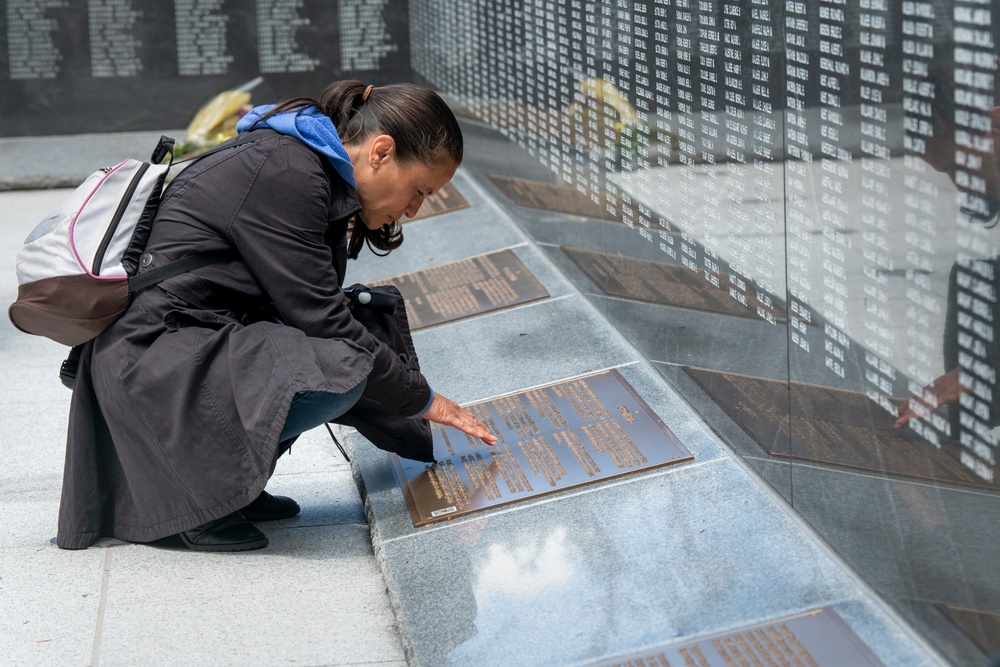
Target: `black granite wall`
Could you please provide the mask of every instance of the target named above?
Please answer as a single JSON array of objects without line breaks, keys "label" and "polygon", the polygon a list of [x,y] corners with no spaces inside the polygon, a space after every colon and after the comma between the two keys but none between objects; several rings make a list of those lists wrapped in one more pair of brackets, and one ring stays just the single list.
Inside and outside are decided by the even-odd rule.
[{"label": "black granite wall", "polygon": [[292,95],[315,96],[330,81],[354,77],[376,84],[411,78],[407,2],[397,0],[1,0],[0,7],[0,136],[69,134],[185,127],[197,109],[217,93],[263,78],[254,90],[254,100],[268,101]]},{"label": "black granite wall", "polygon": [[1000,407],[997,288],[1000,104],[997,100],[997,2],[965,0],[606,0],[503,0],[495,2],[414,0],[410,5],[413,65],[418,75],[451,95],[468,120],[469,169],[668,379],[705,415],[708,424],[803,515],[909,622],[955,664],[979,664],[1000,647],[1000,582],[992,546],[1000,542],[1000,473],[996,461]]}]

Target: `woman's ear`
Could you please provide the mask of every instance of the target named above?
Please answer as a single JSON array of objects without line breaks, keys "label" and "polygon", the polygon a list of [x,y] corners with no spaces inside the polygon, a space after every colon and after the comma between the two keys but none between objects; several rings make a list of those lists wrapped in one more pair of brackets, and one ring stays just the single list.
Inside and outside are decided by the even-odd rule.
[{"label": "woman's ear", "polygon": [[369,166],[374,170],[378,169],[381,165],[391,158],[394,153],[395,147],[394,139],[388,135],[379,135],[372,142],[369,152]]}]

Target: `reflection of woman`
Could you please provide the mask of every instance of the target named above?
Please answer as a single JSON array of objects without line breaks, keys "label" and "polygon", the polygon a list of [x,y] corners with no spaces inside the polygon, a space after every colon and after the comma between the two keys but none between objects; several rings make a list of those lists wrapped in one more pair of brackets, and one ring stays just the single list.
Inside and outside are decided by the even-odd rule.
[{"label": "reflection of woman", "polygon": [[[923,159],[936,169],[947,174],[966,198],[965,214],[994,226],[1000,211],[1000,106],[988,110],[990,125],[987,135],[992,152],[978,152],[964,143],[960,150],[956,141],[955,112],[955,86],[953,66],[943,65],[936,70],[934,103],[932,107],[933,137],[928,140]],[[1000,371],[1000,331],[995,330],[1000,313],[997,292],[1000,288],[1000,259],[988,260],[972,260],[954,264],[949,278],[948,303],[944,336],[944,361],[947,372],[926,386],[920,394],[912,397],[899,406],[895,427],[900,428],[914,418],[925,415],[940,406],[957,403],[962,395],[975,389],[962,382],[963,374],[959,362],[963,346],[959,342],[965,332],[959,321],[962,306],[958,303],[960,291],[969,291],[960,284],[976,281],[995,293],[986,307],[992,312],[991,331],[981,345],[973,345],[972,353],[996,373]],[[1000,392],[994,380],[989,392],[979,392],[983,395],[991,394],[995,397],[989,406],[991,414],[987,421],[990,427],[1000,425]],[[961,164],[955,157],[961,153]]]},{"label": "reflection of woman", "polygon": [[425,378],[353,319],[342,290],[347,257],[356,257],[364,244],[388,252],[402,241],[398,218],[416,213],[424,199],[449,182],[462,158],[462,136],[453,114],[435,93],[409,84],[374,88],[352,81],[329,85],[318,102],[302,98],[255,110],[240,122],[247,137],[183,170],[166,191],[141,265],[148,268],[199,251],[229,251],[229,259],[183,274],[139,293],[123,316],[85,349],[73,399],[58,541],[63,548],[85,548],[102,534],[142,543],[178,533],[191,549],[233,551],[264,547],[268,540],[250,521],[291,517],[300,509],[291,499],[270,496],[263,490],[276,460],[298,434],[344,414],[362,395],[392,413],[445,423],[493,443],[493,437],[476,417],[430,389]]}]

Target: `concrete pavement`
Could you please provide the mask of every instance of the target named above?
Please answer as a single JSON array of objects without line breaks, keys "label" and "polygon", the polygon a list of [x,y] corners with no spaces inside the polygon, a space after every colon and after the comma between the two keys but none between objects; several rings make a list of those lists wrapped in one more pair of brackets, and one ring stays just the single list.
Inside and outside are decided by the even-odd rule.
[{"label": "concrete pavement", "polygon": [[[295,519],[260,525],[272,541],[265,550],[240,554],[217,554],[189,552],[179,541],[165,540],[155,546],[118,544],[79,551],[62,551],[50,543],[56,528],[70,391],[61,385],[56,374],[67,349],[51,341],[18,333],[5,316],[0,319],[0,355],[6,381],[0,387],[0,508],[0,664],[38,666],[93,665],[295,665],[397,667],[406,664],[383,580],[374,558],[370,534],[350,469],[324,429],[308,432],[280,462],[268,489],[297,499],[304,509]],[[0,191],[0,301],[6,306],[15,298],[14,257],[31,228],[68,190]]]}]

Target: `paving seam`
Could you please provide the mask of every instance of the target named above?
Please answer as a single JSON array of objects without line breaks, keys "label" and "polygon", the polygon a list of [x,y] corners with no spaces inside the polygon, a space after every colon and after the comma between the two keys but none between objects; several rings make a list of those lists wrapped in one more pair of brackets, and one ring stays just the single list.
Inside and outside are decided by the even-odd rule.
[{"label": "paving seam", "polygon": [[108,590],[109,586],[112,552],[111,548],[105,548],[106,550],[104,561],[101,591],[101,596],[97,616],[91,660],[91,666],[96,667],[99,665],[104,619],[107,606]]}]

